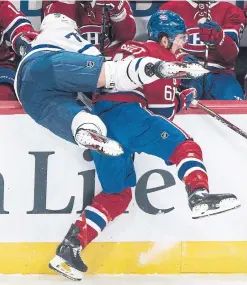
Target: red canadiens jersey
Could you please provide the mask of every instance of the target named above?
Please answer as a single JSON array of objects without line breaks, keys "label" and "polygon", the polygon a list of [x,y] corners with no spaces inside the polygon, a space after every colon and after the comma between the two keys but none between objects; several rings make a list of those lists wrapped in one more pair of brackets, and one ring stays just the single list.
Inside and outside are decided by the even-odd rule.
[{"label": "red canadiens jersey", "polygon": [[1,34],[0,41],[0,83],[8,83],[12,85],[14,80],[15,73],[14,71],[16,67],[14,62],[15,56],[14,52],[12,52],[6,42],[7,41],[12,42],[21,34],[29,31],[33,31],[31,23],[24,16],[21,12],[17,10],[13,4],[8,1],[0,1],[0,30]]},{"label": "red canadiens jersey", "polygon": [[[163,115],[170,119],[173,119],[176,109],[177,104],[175,94],[177,90],[178,85],[180,84],[180,80],[176,79],[161,79],[149,84],[145,85],[141,88],[130,92],[109,93],[103,94],[96,96],[96,101],[107,100],[113,101],[130,102],[138,102],[147,107],[152,111],[157,114]],[[135,41],[131,40],[133,41],[128,41],[119,45],[117,49],[108,49],[107,55],[107,59],[111,59],[114,61],[136,57],[134,58],[144,57],[148,56],[158,58],[162,60],[172,61],[176,61],[175,56],[168,50],[164,48],[159,44],[153,41],[149,41],[145,43]]]},{"label": "red canadiens jersey", "polygon": [[[70,4],[57,1],[43,1],[43,10],[45,16],[51,13],[61,13],[73,19],[78,25],[80,34],[87,40],[99,48],[99,36],[101,31],[102,15],[102,8],[90,2],[86,1],[77,1],[73,4]],[[118,41],[124,41],[129,40],[134,38],[136,31],[136,27],[134,18],[133,13],[127,0],[124,0],[122,11],[117,17],[110,17],[109,13],[106,20],[108,28],[108,36],[105,40],[105,48],[109,46],[111,42]]]},{"label": "red canadiens jersey", "polygon": [[[245,17],[243,12],[239,7],[227,2],[215,2],[217,3],[210,4],[209,15],[212,21],[216,22],[221,26],[225,33],[225,37],[222,45],[209,50],[209,59],[208,57],[209,66],[221,68],[227,68],[229,72],[234,69],[236,57],[237,57],[239,50],[238,46],[244,29]],[[205,21],[207,14],[207,7],[205,3],[198,4],[192,1],[169,1],[161,6],[159,10],[170,10],[180,15],[185,21],[187,28],[188,38],[188,42],[184,47],[185,51],[198,57],[203,63],[205,56],[205,44],[200,41],[198,22]]]}]

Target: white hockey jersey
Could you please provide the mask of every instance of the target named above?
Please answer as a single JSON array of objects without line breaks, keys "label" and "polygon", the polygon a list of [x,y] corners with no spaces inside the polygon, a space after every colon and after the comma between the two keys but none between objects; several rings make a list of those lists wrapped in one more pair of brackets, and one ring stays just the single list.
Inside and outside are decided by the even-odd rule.
[{"label": "white hockey jersey", "polygon": [[[32,43],[32,49],[25,56],[21,61],[18,67],[16,75],[18,73],[22,65],[26,60],[30,56],[35,53],[42,51],[57,51],[66,50],[64,51],[79,53],[87,55],[91,55],[96,56],[101,55],[100,51],[93,45],[79,35],[76,30],[68,26],[61,29],[54,29],[50,28],[40,33]],[[14,84],[15,91],[18,99],[17,88],[17,76],[16,76]]]},{"label": "white hockey jersey", "polygon": [[86,40],[82,38],[76,30],[68,26],[61,29],[54,28],[56,29],[48,29],[40,33],[37,37],[32,43],[32,48],[30,53],[37,52],[43,50],[65,50],[71,52],[75,52],[83,54],[92,55],[101,55],[98,49]]}]

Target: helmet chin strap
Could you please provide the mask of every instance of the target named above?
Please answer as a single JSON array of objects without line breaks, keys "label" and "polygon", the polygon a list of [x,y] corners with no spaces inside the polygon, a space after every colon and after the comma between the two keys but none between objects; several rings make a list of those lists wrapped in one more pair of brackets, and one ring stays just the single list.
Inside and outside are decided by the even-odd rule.
[{"label": "helmet chin strap", "polygon": [[174,42],[175,38],[170,39],[172,38],[171,37],[169,38],[168,36],[168,47],[166,47],[170,50],[171,50]]},{"label": "helmet chin strap", "polygon": [[172,43],[169,39],[168,41],[168,45],[167,49],[170,50],[172,49],[173,43],[173,41]]}]

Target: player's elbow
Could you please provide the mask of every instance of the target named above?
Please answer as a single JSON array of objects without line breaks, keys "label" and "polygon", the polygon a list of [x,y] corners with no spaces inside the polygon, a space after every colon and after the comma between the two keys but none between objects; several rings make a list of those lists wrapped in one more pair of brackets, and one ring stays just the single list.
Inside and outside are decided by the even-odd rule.
[{"label": "player's elbow", "polygon": [[136,32],[136,26],[132,27],[130,29],[126,29],[126,32],[124,32],[120,34],[117,36],[117,40],[122,41],[132,40],[135,36]]},{"label": "player's elbow", "polygon": [[230,63],[235,61],[237,57],[239,52],[239,48],[235,41],[234,41],[229,37],[226,34],[225,38],[224,43],[223,45],[219,45],[217,48],[218,51],[223,58],[226,63]]}]

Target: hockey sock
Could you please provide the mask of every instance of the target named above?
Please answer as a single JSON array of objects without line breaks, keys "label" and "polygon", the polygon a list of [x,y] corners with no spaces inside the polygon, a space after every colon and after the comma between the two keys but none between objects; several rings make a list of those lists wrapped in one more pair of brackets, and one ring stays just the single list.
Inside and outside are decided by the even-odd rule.
[{"label": "hockey sock", "polygon": [[120,91],[132,90],[142,86],[142,85],[151,83],[159,79],[154,73],[150,72],[150,68],[147,66],[153,65],[161,60],[150,57],[146,57],[144,58],[136,58],[129,61],[121,61],[115,62],[109,61],[104,63],[105,67],[105,71],[106,83],[105,87],[109,89],[114,89]]},{"label": "hockey sock", "polygon": [[122,214],[127,208],[132,198],[131,188],[127,188],[119,193],[113,194],[107,194],[102,192],[95,196],[91,205],[86,207],[81,216],[76,221],[75,225],[79,227],[80,231],[78,238],[83,248],[98,236],[110,221],[112,221],[118,216]]},{"label": "hockey sock", "polygon": [[191,140],[186,140],[177,146],[174,152],[170,158],[169,161],[177,166],[178,174],[179,179],[183,181],[189,190],[190,193],[198,188],[202,188],[209,189],[208,182],[208,176],[203,161],[201,148],[198,144]]}]

